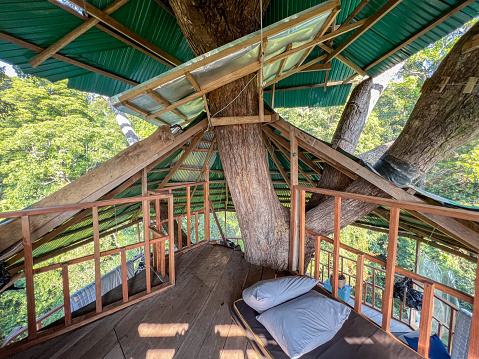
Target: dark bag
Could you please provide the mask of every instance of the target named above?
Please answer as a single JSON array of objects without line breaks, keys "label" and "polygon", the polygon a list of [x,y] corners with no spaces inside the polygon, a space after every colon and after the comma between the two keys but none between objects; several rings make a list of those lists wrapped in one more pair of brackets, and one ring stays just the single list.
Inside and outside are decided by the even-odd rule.
[{"label": "dark bag", "polygon": [[394,284],[393,297],[398,299],[405,304],[406,307],[412,308],[421,311],[422,308],[423,294],[417,290],[413,289],[413,284],[411,278],[406,277],[399,281]]}]

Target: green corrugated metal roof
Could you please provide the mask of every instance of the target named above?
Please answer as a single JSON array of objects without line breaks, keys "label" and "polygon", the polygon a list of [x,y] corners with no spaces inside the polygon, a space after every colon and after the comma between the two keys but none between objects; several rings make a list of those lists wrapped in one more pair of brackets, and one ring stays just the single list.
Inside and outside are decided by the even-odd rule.
[{"label": "green corrugated metal roof", "polygon": [[[341,54],[362,67],[366,66],[459,4],[459,0],[405,0],[387,15]],[[92,28],[63,49],[61,53],[140,83],[167,71],[169,68],[96,28]],[[0,31],[44,47],[48,46],[82,23],[82,20],[46,0],[3,0],[0,4]],[[194,57],[174,17],[152,0],[131,0],[111,16],[182,62],[189,60]],[[24,72],[49,79],[53,81],[68,78],[70,87],[86,91],[110,95],[118,94],[131,86],[50,58],[34,70],[27,63],[36,53],[0,40],[0,59],[18,65]],[[396,64],[470,20],[479,13],[479,2],[476,1],[431,31],[370,70],[369,74],[373,76]],[[329,106],[344,103],[348,89],[344,87],[333,95],[316,88],[308,93],[301,91],[292,91],[278,99],[282,106],[304,106],[306,97],[314,97],[314,103],[310,106]],[[272,0],[265,14],[264,27],[322,2],[317,0]],[[319,84],[324,80],[324,73],[304,73],[294,75],[278,83],[278,88]],[[354,73],[351,69],[335,60],[329,77],[330,81],[342,81]],[[371,15],[383,6],[387,0],[371,0],[355,19],[359,20]],[[337,19],[340,25],[353,10],[361,0],[343,0],[342,10]],[[102,9],[114,0],[89,0],[91,4]],[[335,39],[333,47],[338,47],[351,33]],[[321,50],[315,49],[310,56],[319,56]]]}]

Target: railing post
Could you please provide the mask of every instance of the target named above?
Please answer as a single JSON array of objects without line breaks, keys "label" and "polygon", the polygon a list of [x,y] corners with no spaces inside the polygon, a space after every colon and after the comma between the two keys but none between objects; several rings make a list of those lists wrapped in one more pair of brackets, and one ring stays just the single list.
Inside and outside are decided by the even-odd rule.
[{"label": "railing post", "polygon": [[320,236],[318,236],[317,238],[316,236],[315,251],[315,259],[314,278],[318,280],[319,280],[319,270],[320,264],[321,246],[322,240]]},{"label": "railing post", "polygon": [[186,187],[187,193],[186,191],[187,197],[187,246],[190,247],[191,247],[191,201],[190,186],[188,186]]},{"label": "railing post", "polygon": [[418,348],[418,353],[423,356],[427,358],[429,353],[430,335],[432,327],[432,322],[434,303],[434,294],[435,284],[426,282],[424,284],[423,300],[421,313],[420,326]]},{"label": "railing post", "polygon": [[177,221],[178,240],[178,250],[181,251],[182,251],[182,217],[183,216],[179,215]]},{"label": "railing post", "polygon": [[[166,268],[165,247],[165,241],[161,241],[157,246],[159,249],[157,268],[159,269],[160,273],[163,277],[166,275]],[[162,233],[161,217],[161,213],[160,200],[158,197],[155,201],[156,226],[157,230]]]},{"label": "railing post", "polygon": [[71,311],[70,295],[69,280],[69,271],[68,266],[69,265],[66,264],[62,265],[62,271],[63,293],[63,300],[64,304],[63,306],[64,310],[64,314],[65,326],[67,326],[71,325],[72,318]]},{"label": "railing post", "polygon": [[299,274],[304,276],[305,270],[305,214],[305,191],[301,189],[300,194],[300,207],[299,212],[300,210],[299,217],[300,215],[299,224],[299,233],[300,231],[299,240]]},{"label": "railing post", "polygon": [[362,304],[363,290],[363,283],[364,261],[364,255],[362,254],[358,254],[357,257],[356,273],[355,296],[355,301],[354,308],[360,315],[361,313]]},{"label": "railing post", "polygon": [[291,179],[290,190],[291,194],[290,211],[290,235],[289,258],[289,269],[292,271],[298,269],[299,237],[298,233],[299,221],[298,208],[299,206],[297,192],[295,188],[298,184],[298,144],[294,128],[292,127],[290,131],[290,175]]},{"label": "railing post", "polygon": [[333,247],[334,245],[333,254],[333,279],[332,283],[333,296],[337,298],[338,297],[339,273],[339,265],[340,243],[341,217],[341,197],[335,197],[334,227],[334,238]]},{"label": "railing post", "polygon": [[142,200],[143,216],[144,240],[144,258],[145,262],[146,280],[146,289],[147,293],[151,293],[151,280],[150,257],[150,232],[149,228],[150,222],[150,200]]},{"label": "railing post", "polygon": [[28,339],[33,339],[37,336],[36,319],[35,298],[34,289],[33,266],[33,260],[30,227],[30,220],[28,215],[24,215],[21,217],[24,253],[24,264],[26,283],[27,314],[28,332]]},{"label": "railing post", "polygon": [[209,167],[207,167],[206,170],[205,175],[204,194],[204,234],[205,240],[209,242],[210,240],[210,221],[209,200]]},{"label": "railing post", "polygon": [[392,313],[393,302],[393,292],[396,263],[397,249],[398,231],[400,210],[396,207],[390,207],[389,233],[387,258],[386,265],[386,272],[385,289],[383,292],[382,311],[382,328],[389,333],[390,327],[390,321]]},{"label": "railing post", "polygon": [[175,284],[175,260],[174,239],[174,222],[173,218],[174,214],[174,208],[173,197],[168,198],[168,222],[169,244],[169,280],[171,284]]},{"label": "railing post", "polygon": [[122,288],[123,302],[128,302],[128,296],[129,298],[128,290],[128,286],[127,267],[126,254],[125,249],[122,249],[120,253],[121,257],[121,268],[122,284]]},{"label": "railing post", "polygon": [[475,288],[475,292],[473,304],[473,314],[471,323],[470,340],[470,344],[468,356],[469,359],[475,358],[479,358],[479,263],[478,263],[476,271]]},{"label": "railing post", "polygon": [[99,221],[98,223],[98,207],[95,205],[92,209],[93,225],[94,249],[95,278],[95,284],[96,306],[96,312],[98,313],[102,312],[102,304],[101,281],[100,255]]},{"label": "railing post", "polygon": [[194,244],[198,244],[199,242],[199,211],[196,211],[195,216],[195,233],[196,243]]}]

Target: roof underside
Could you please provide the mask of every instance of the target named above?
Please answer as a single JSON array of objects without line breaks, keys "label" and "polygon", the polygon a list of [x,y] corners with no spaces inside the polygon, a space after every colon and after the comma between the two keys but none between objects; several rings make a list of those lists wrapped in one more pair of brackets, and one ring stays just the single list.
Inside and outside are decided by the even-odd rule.
[{"label": "roof underside", "polygon": [[[122,77],[130,84],[115,80],[51,57],[34,69],[28,63],[37,53],[11,42],[11,37],[0,36],[0,47],[0,59],[19,66],[24,72],[55,81],[68,78],[70,87],[80,90],[113,96],[132,87],[132,82],[141,83],[170,70],[167,66],[130,45],[123,35],[102,22],[65,46],[59,53],[80,62]],[[400,62],[470,20],[479,13],[479,2],[454,0],[403,0],[340,54],[359,68],[374,76]],[[41,47],[46,48],[83,23],[85,18],[73,10],[68,11],[55,4],[57,0],[7,0],[0,3],[0,33],[20,39]],[[131,0],[113,13],[111,17],[182,63],[191,60],[194,56],[181,31],[174,16],[153,0]],[[316,106],[328,106],[344,104],[350,89],[350,85],[339,85],[324,92],[323,87],[277,92],[275,107]],[[355,73],[354,69],[333,58],[331,71],[299,73],[284,79],[276,85],[277,89],[324,84],[327,75],[329,83],[343,81]],[[272,0],[265,14],[264,27],[269,25],[323,2],[311,0]],[[459,8],[455,14],[368,70],[370,65],[396,47],[445,15]],[[388,0],[372,0],[354,17],[354,21],[362,20],[372,15],[386,4]],[[343,0],[341,4],[342,9],[337,18],[337,24],[342,24],[358,5],[361,0]],[[90,0],[89,3],[99,9],[105,9],[114,0]],[[332,48],[336,48],[354,32],[349,32],[333,40]],[[322,50],[317,46],[308,58],[318,58]]]}]

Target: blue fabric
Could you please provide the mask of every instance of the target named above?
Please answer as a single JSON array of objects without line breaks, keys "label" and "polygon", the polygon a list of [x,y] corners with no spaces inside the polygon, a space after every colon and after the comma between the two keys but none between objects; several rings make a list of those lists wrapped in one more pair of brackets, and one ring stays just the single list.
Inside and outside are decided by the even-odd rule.
[{"label": "blue fabric", "polygon": [[[445,346],[440,339],[436,333],[430,337],[429,356],[430,359],[452,359],[448,352]],[[409,337],[405,334],[405,338],[409,346],[417,351],[418,347],[418,343],[419,337]]]},{"label": "blue fabric", "polygon": [[[344,285],[343,288],[339,289],[338,290],[338,297],[342,300],[347,303],[349,301],[350,297],[351,287],[348,285]],[[330,279],[328,278],[323,284],[325,289],[332,293],[332,286],[330,283]]]}]

